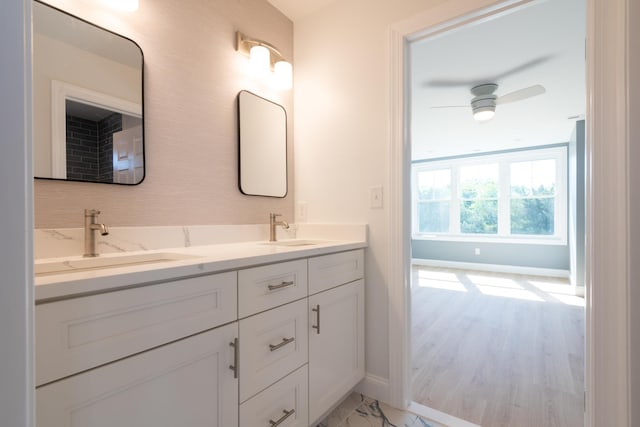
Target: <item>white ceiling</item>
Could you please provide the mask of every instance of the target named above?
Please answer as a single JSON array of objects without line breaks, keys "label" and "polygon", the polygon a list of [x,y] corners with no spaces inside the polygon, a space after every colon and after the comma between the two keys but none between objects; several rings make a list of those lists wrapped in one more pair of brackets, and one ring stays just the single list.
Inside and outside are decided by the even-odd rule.
[{"label": "white ceiling", "polygon": [[[586,106],[585,53],[585,0],[540,0],[529,5],[490,20],[460,28],[411,44],[412,159],[422,159],[566,142],[570,139],[577,116],[584,118]],[[547,89],[545,94],[515,103],[497,106],[495,116],[490,122],[479,123],[473,119],[470,108],[432,109],[431,106],[450,105],[468,106],[472,96],[469,91],[474,85],[489,82],[499,84],[497,96],[540,83]],[[337,0],[267,0],[294,21],[315,12]],[[428,82],[445,80],[466,82],[457,87],[432,87]],[[537,64],[519,71],[503,76],[505,72],[533,62]]]},{"label": "white ceiling", "polygon": [[290,19],[295,22],[296,20],[313,13],[321,9],[327,5],[336,1],[337,0],[268,0],[268,1]]},{"label": "white ceiling", "polygon": [[[411,44],[412,159],[422,159],[566,142],[571,138],[576,116],[584,117],[586,100],[585,87],[585,0],[549,0],[542,1],[488,21],[471,25]],[[434,109],[430,107],[445,105],[459,105],[468,106],[471,99],[470,88],[479,83],[498,83],[497,96],[540,83],[547,89],[545,94],[514,103],[496,106],[496,116],[488,122],[477,122],[473,119],[470,106],[462,108]],[[530,67],[502,76],[507,70],[534,63]],[[436,82],[462,83],[452,87],[442,87]]]},{"label": "white ceiling", "polygon": [[129,39],[115,34],[42,3],[33,2],[33,32],[62,42],[134,68],[142,68],[142,55],[139,47]]}]

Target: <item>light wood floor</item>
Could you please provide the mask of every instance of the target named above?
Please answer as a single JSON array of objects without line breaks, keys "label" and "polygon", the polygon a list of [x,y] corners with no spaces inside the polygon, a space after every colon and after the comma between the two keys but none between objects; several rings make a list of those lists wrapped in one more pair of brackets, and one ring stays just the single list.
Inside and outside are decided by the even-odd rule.
[{"label": "light wood floor", "polygon": [[573,295],[566,280],[459,270],[434,269],[414,266],[412,288],[413,400],[433,408],[486,427],[578,427],[583,425],[584,351],[584,300]]}]

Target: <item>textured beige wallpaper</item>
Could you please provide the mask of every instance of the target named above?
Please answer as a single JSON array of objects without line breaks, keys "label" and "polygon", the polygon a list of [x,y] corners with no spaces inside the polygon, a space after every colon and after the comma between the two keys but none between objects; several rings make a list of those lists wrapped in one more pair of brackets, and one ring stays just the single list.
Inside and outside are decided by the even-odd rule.
[{"label": "textured beige wallpaper", "polygon": [[[145,62],[144,91],[146,178],[139,186],[128,186],[35,180],[35,228],[79,227],[83,223],[83,208],[96,208],[102,211],[101,220],[111,226],[267,223],[269,212],[281,212],[286,220],[293,219],[293,190],[292,91],[276,91],[247,73],[247,59],[235,51],[235,32],[239,31],[277,46],[290,62],[293,55],[293,23],[265,0],[140,0],[140,9],[133,13],[111,12],[85,0],[50,0],[50,4],[135,40],[143,50]],[[244,88],[283,105],[288,113],[288,196],[283,199],[242,195],[238,189],[237,130],[237,93]]]}]

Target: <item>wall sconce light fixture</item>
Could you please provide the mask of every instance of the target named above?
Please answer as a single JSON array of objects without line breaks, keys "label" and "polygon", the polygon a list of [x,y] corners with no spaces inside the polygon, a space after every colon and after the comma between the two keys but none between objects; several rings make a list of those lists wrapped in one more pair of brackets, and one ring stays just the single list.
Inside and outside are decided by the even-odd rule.
[{"label": "wall sconce light fixture", "polygon": [[237,50],[245,55],[249,56],[252,72],[258,76],[269,76],[273,68],[273,76],[275,85],[281,89],[290,89],[292,86],[292,65],[286,61],[277,48],[271,44],[260,40],[250,38],[237,31]]}]

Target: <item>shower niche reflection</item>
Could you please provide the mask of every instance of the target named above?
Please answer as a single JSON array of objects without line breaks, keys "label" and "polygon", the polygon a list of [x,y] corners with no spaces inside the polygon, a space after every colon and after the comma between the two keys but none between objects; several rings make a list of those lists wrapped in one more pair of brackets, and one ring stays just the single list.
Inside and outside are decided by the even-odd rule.
[{"label": "shower niche reflection", "polygon": [[65,140],[62,149],[62,156],[66,164],[58,166],[67,180],[107,183],[133,184],[141,181],[144,175],[142,136],[142,119],[138,117],[67,99],[65,103]]},{"label": "shower niche reflection", "polygon": [[141,49],[134,41],[38,1],[33,1],[33,8],[33,168],[35,178],[132,185],[139,184],[145,177],[143,96],[143,57]]}]

